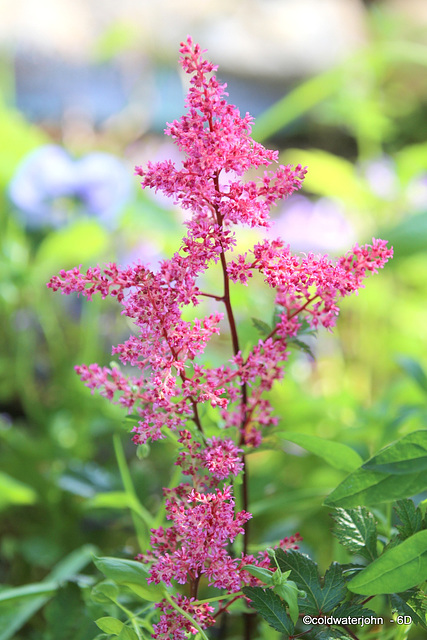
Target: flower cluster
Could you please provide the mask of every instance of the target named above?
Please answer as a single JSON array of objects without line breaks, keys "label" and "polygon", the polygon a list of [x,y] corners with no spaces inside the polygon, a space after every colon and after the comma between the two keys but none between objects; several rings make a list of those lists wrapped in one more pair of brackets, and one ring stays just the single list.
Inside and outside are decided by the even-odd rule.
[{"label": "flower cluster", "polygon": [[[187,640],[188,633],[197,634],[197,629],[182,615],[177,615],[176,610],[168,601],[164,600],[156,606],[162,611],[159,623],[153,626],[154,636],[157,640],[170,640],[171,637],[175,640]],[[189,599],[182,595],[178,595],[172,598],[180,608],[186,612],[203,628],[211,626],[215,623],[215,620],[210,614],[214,612],[214,608],[207,603],[199,604],[193,604],[194,598]]]},{"label": "flower cluster", "polygon": [[[118,367],[78,366],[77,371],[86,385],[136,414],[133,441],[138,444],[164,437],[168,430],[178,431],[177,463],[187,481],[165,491],[167,517],[171,526],[152,529],[151,548],[138,558],[150,564],[151,582],[189,584],[190,599],[178,596],[175,603],[201,626],[213,625],[212,607],[195,604],[201,581],[230,593],[238,592],[243,585],[258,583],[243,567],[246,563],[269,567],[268,554],[253,557],[247,553],[249,519],[245,459],[246,449],[260,445],[264,429],[277,423],[266,395],[282,375],[289,340],[297,335],[305,319],[312,326],[332,327],[338,313],[338,300],[362,287],[364,277],[384,266],[393,253],[382,240],[373,240],[372,245],[357,247],[336,262],[325,256],[295,256],[280,239],[261,241],[249,252],[229,258],[237,243],[232,226],[238,223],[256,227],[269,227],[269,208],[301,187],[306,168],[279,165],[275,171],[266,171],[258,181],[244,181],[241,176],[251,168],[267,167],[277,162],[277,155],[251,139],[251,116],[242,117],[236,108],[225,101],[225,87],[212,75],[216,68],[204,59],[200,48],[189,39],[181,47],[183,70],[191,76],[186,115],[165,129],[186,157],[179,168],[171,161],[149,163],[147,168],[136,167],[143,187],[162,191],[192,213],[180,249],[154,272],[139,264],[122,269],[113,264],[85,271],[78,267],[52,278],[48,286],[67,295],[73,291],[90,298],[96,294],[116,297],[123,308],[122,313],[134,322],[137,334],[112,349],[122,363],[138,369],[138,376],[125,376]],[[255,272],[262,274],[267,285],[276,291],[277,321],[268,334],[243,356],[232,304],[232,285],[246,285]],[[160,604],[162,615],[154,630],[156,639],[183,638],[196,631],[187,618],[176,613],[168,600]],[[228,321],[233,353],[230,361],[215,368],[199,363],[210,340],[219,333],[223,317]],[[184,321],[182,315],[184,306],[196,306],[207,297],[219,307],[207,317]],[[222,291],[210,292],[203,290],[201,277],[212,264],[219,264],[222,274]],[[218,421],[216,434],[207,438],[201,410],[206,403],[215,408]],[[241,474],[243,510],[236,512],[232,489],[223,482]],[[244,534],[243,555],[238,559],[232,552],[232,543],[238,534]],[[282,548],[296,548],[299,534],[281,542]]]}]

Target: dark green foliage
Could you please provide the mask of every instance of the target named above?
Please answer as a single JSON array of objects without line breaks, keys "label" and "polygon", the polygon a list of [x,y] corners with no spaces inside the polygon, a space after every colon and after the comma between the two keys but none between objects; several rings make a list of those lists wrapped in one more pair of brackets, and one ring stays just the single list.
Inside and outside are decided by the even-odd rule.
[{"label": "dark green foliage", "polygon": [[401,540],[405,539],[421,530],[425,528],[421,511],[419,507],[415,507],[414,501],[408,499],[404,499],[396,502],[394,509],[401,523],[397,528],[399,531],[399,537]]},{"label": "dark green foliage", "polygon": [[48,640],[92,640],[98,634],[98,630],[94,622],[81,597],[80,590],[76,584],[68,582],[65,586],[58,590],[57,594],[45,609],[44,613],[48,627],[48,631],[45,637]]},{"label": "dark green foliage", "polygon": [[404,593],[400,594],[392,594],[390,598],[393,613],[400,615],[409,615],[412,619],[414,623],[427,630],[427,596],[423,591],[416,589],[411,589]]},{"label": "dark green foliage", "polygon": [[331,612],[344,597],[347,591],[342,573],[342,569],[338,563],[333,563],[325,574],[322,586],[321,584],[316,563],[307,556],[298,552],[292,550],[285,552],[279,549],[277,556],[280,568],[283,572],[291,570],[290,579],[294,581],[300,589],[306,592],[306,598],[299,601],[300,612],[315,615]]},{"label": "dark green foliage", "polygon": [[252,317],[251,320],[253,325],[257,330],[262,337],[264,338],[270,334],[272,330],[272,327],[271,327],[264,321],[260,319]]},{"label": "dark green foliage", "polygon": [[247,587],[243,589],[246,596],[250,598],[252,607],[258,611],[270,626],[280,632],[285,633],[289,636],[293,633],[294,625],[292,621],[286,612],[284,604],[280,597],[270,589],[263,589],[259,587]]}]

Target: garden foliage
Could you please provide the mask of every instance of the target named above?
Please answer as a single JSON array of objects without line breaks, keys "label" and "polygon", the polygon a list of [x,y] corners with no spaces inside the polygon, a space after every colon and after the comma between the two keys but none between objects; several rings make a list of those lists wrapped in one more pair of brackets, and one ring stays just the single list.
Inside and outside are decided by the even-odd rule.
[{"label": "garden foliage", "polygon": [[[383,267],[393,254],[384,239],[354,248],[338,259],[313,254],[295,255],[281,239],[266,235],[249,250],[240,250],[236,225],[267,231],[271,225],[269,209],[301,187],[307,168],[278,164],[278,154],[251,139],[252,119],[227,103],[225,89],[213,75],[216,68],[205,59],[200,47],[188,39],[181,47],[181,66],[190,77],[186,114],[165,129],[185,158],[179,168],[170,160],[135,168],[143,187],[163,192],[190,213],[180,248],[155,269],[137,263],[123,268],[112,262],[103,267],[65,269],[51,279],[48,286],[63,293],[116,298],[133,327],[132,336],[112,349],[118,361],[107,366],[80,364],[75,368],[86,386],[125,409],[140,458],[150,455],[150,443],[163,440],[174,448],[176,472],[170,485],[163,490],[164,502],[155,516],[139,502],[130,481],[117,436],[114,445],[126,493],[106,493],[106,504],[126,502],[134,516],[141,548],[135,558],[95,557],[95,566],[106,578],[94,586],[91,577],[79,581],[80,592],[73,583],[63,583],[86,566],[92,547],[81,548],[41,583],[0,592],[0,603],[23,602],[19,615],[9,623],[17,629],[55,592],[59,594],[45,611],[54,638],[92,638],[89,616],[95,617],[101,638],[179,640],[190,637],[305,638],[315,640],[362,638],[376,626],[378,635],[413,624],[427,630],[427,607],[423,584],[427,576],[427,521],[423,502],[418,507],[410,498],[426,489],[427,446],[424,430],[413,431],[366,460],[347,445],[306,434],[283,431],[271,401],[271,391],[283,377],[291,347],[313,356],[306,339],[322,327],[333,330],[342,298],[362,289],[365,277]],[[260,551],[253,536],[248,457],[254,452],[285,442],[295,443],[349,474],[325,499],[334,519],[333,533],[344,550],[321,577],[316,563],[300,549],[302,538],[295,532]],[[249,347],[242,343],[234,297],[241,288],[262,280],[275,297],[273,319],[251,318],[260,339]],[[377,506],[394,502],[396,528],[380,518]],[[60,619],[64,601],[75,611],[65,628]],[[423,376],[408,359],[403,363],[425,387]],[[223,363],[217,360],[229,340],[229,354]],[[25,597],[38,596],[29,606]]]}]

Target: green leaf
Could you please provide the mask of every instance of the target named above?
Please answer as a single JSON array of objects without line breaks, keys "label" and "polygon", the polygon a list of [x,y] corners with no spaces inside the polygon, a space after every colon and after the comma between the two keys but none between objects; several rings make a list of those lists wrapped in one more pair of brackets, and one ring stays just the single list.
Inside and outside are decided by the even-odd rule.
[{"label": "green leaf", "polygon": [[286,603],[288,607],[290,617],[293,623],[296,624],[298,620],[299,614],[298,599],[299,591],[297,585],[292,581],[286,581],[285,583],[277,585],[272,590],[283,599]]},{"label": "green leaf", "polygon": [[267,336],[271,333],[272,329],[265,321],[252,317],[251,320],[253,325],[261,335],[261,336],[265,337]]},{"label": "green leaf", "polygon": [[291,570],[290,578],[295,582],[300,589],[306,592],[306,598],[299,602],[301,612],[317,615],[320,610],[323,599],[319,576],[317,569],[317,564],[307,556],[290,549],[286,553],[281,549],[276,550],[276,557],[280,568],[283,572]]},{"label": "green leaf", "polygon": [[322,592],[323,600],[321,610],[326,613],[332,611],[343,599],[347,593],[347,588],[343,576],[342,567],[337,562],[333,562],[327,570],[324,577]]},{"label": "green leaf", "polygon": [[423,529],[422,514],[418,506],[417,508],[411,499],[405,499],[397,501],[394,509],[402,524],[396,526],[399,531],[399,537],[403,539],[407,538]]},{"label": "green leaf", "polygon": [[323,459],[329,464],[335,468],[349,472],[360,466],[363,461],[361,457],[352,449],[346,445],[337,442],[325,440],[319,437],[307,434],[283,432],[278,432],[276,435],[286,440],[294,443],[300,446]]},{"label": "green leaf", "polygon": [[36,493],[32,488],[25,484],[2,472],[0,472],[0,509],[3,509],[8,506],[13,504],[24,505],[34,504],[38,498]]},{"label": "green leaf", "polygon": [[120,633],[117,637],[117,640],[139,640],[137,635],[135,631],[129,627],[125,626],[124,625]]},{"label": "green leaf", "polygon": [[281,571],[287,571],[291,570],[290,579],[294,581],[300,589],[306,592],[306,598],[299,600],[299,610],[305,613],[316,615],[320,612],[327,613],[333,609],[345,596],[347,592],[345,581],[342,574],[342,569],[338,563],[333,563],[326,572],[324,579],[323,587],[321,586],[316,563],[307,556],[293,550],[284,551],[280,549],[276,551],[276,555]]},{"label": "green leaf", "polygon": [[412,358],[405,356],[399,356],[395,359],[398,363],[411,378],[416,382],[423,392],[427,394],[427,376],[424,370],[421,366],[419,362]]},{"label": "green leaf", "polygon": [[241,568],[246,571],[263,582],[265,584],[270,586],[272,583],[272,579],[273,573],[271,570],[261,567],[253,565],[245,565]]},{"label": "green leaf", "polygon": [[121,631],[124,625],[121,621],[115,618],[108,616],[99,618],[99,619],[95,621],[96,625],[103,631],[109,634],[118,635]]},{"label": "green leaf", "polygon": [[141,563],[133,560],[123,559],[112,557],[98,557],[94,556],[94,562],[99,571],[105,575],[108,579],[113,580],[119,584],[129,582],[133,582],[137,583],[141,580],[144,582],[149,576],[148,569]]},{"label": "green leaf", "polygon": [[269,625],[276,630],[286,634],[288,636],[292,634],[294,630],[294,625],[286,612],[284,604],[278,595],[269,589],[265,590],[259,587],[247,587],[242,590],[251,600],[251,606],[256,609]]},{"label": "green leaf", "polygon": [[403,593],[395,594],[391,594],[391,602],[393,613],[412,616],[411,617],[414,623],[427,629],[427,595],[422,591],[413,589]]},{"label": "green leaf", "polygon": [[349,617],[354,617],[358,618],[362,617],[368,617],[372,616],[375,617],[374,611],[364,606],[360,603],[347,602],[343,602],[339,607],[334,610],[333,615],[338,618]]},{"label": "green leaf", "polygon": [[96,557],[94,560],[96,567],[108,578],[114,581],[120,585],[124,585],[130,589],[144,600],[156,602],[161,600],[165,591],[163,586],[148,583],[147,579],[149,575],[148,570],[140,563],[136,561],[109,557]]},{"label": "green leaf", "polygon": [[294,346],[305,353],[310,356],[312,360],[316,360],[312,350],[308,344],[301,340],[297,338],[291,338],[288,343],[289,348],[290,347]]},{"label": "green leaf", "polygon": [[325,500],[324,505],[339,507],[375,506],[380,503],[387,502],[415,495],[427,488],[427,430],[422,430],[411,433],[382,450],[346,478]]},{"label": "green leaf", "polygon": [[421,583],[427,579],[427,529],[417,533],[403,541],[402,543],[387,550],[378,558],[364,569],[348,583],[348,588],[353,592],[367,596],[372,595],[398,593],[405,591]]},{"label": "green leaf", "polygon": [[92,599],[96,602],[105,604],[111,601],[116,603],[119,595],[119,588],[114,582],[105,580],[99,583],[93,587],[91,594]]},{"label": "green leaf", "polygon": [[363,507],[359,507],[355,509],[337,509],[332,515],[335,521],[334,534],[342,545],[351,552],[359,554],[369,560],[374,560],[377,556],[377,535],[375,519],[371,513]]}]

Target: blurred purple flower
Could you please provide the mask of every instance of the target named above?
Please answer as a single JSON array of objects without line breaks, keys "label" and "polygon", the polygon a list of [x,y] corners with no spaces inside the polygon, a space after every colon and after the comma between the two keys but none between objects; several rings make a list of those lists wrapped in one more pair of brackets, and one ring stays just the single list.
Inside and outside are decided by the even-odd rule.
[{"label": "blurred purple flower", "polygon": [[19,166],[9,186],[9,196],[14,205],[19,209],[24,220],[30,227],[37,228],[45,226],[52,227],[61,227],[72,217],[78,213],[96,217],[101,223],[110,228],[114,226],[120,212],[131,196],[132,188],[131,173],[119,159],[107,153],[101,152],[93,152],[75,161],[61,146],[46,145],[29,154]]},{"label": "blurred purple flower", "polygon": [[397,176],[395,162],[390,156],[380,156],[373,160],[368,161],[361,166],[363,173],[368,182],[373,193],[377,196],[385,200],[392,200],[396,198],[399,188],[399,184]]},{"label": "blurred purple flower", "polygon": [[294,196],[282,207],[280,215],[276,219],[275,223],[271,231],[272,235],[280,237],[295,250],[318,253],[333,252],[348,248],[355,241],[355,233],[351,226],[344,216],[343,212],[338,203],[327,198],[323,198],[314,202],[303,196]]}]

